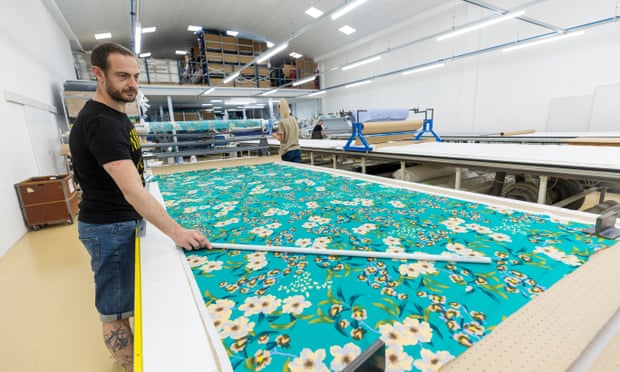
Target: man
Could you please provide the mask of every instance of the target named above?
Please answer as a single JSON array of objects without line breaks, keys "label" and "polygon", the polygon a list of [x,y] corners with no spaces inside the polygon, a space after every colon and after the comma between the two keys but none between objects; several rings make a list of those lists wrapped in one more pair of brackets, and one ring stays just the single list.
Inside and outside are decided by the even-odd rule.
[{"label": "man", "polygon": [[144,167],[139,139],[135,129],[125,113],[125,104],[134,101],[138,92],[138,82],[139,70],[136,57],[129,49],[114,43],[107,43],[94,48],[91,57],[92,69],[97,81],[96,94],[85,105],[79,114],[70,132],[70,144],[75,176],[82,189],[82,198],[78,220],[79,237],[91,256],[91,267],[94,273],[95,287],[95,303],[101,319],[105,343],[113,356],[127,371],[133,371],[133,334],[128,320],[133,314],[134,293],[135,229],[143,217],[171,238],[177,246],[187,249],[210,248],[208,239],[198,231],[185,229],[170,217],[160,203],[149,194],[144,187],[143,174]]},{"label": "man", "polygon": [[290,115],[290,111],[289,106],[286,100],[283,97],[278,104],[278,108],[281,118],[278,124],[278,132],[273,134],[272,136],[277,139],[280,143],[279,153],[282,160],[287,161],[301,163],[301,154],[300,147],[298,143],[299,133],[299,127],[296,119]]},{"label": "man", "polygon": [[324,121],[323,119],[320,119],[313,129],[311,138],[314,139],[322,139],[327,137],[323,127]]}]

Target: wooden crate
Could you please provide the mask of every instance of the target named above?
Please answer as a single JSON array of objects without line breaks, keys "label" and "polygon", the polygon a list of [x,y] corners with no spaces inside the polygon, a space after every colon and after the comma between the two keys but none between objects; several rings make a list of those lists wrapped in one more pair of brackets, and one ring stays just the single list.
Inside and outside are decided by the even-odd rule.
[{"label": "wooden crate", "polygon": [[37,230],[43,225],[58,223],[73,223],[78,211],[78,200],[76,187],[72,176],[68,174],[62,175],[32,177],[15,185],[25,224],[31,229]]}]

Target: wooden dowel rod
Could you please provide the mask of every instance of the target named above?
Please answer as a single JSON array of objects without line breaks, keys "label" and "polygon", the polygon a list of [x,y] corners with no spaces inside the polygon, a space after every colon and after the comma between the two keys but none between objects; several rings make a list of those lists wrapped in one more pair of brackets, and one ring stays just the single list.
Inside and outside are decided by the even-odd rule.
[{"label": "wooden dowel rod", "polygon": [[484,256],[437,255],[417,252],[413,253],[405,253],[383,252],[355,250],[344,250],[322,249],[279,246],[242,244],[235,244],[211,242],[213,248],[259,251],[320,255],[344,256],[361,257],[370,257],[388,259],[423,260],[428,261],[462,262],[469,263],[481,263],[488,264],[492,262],[491,258]]}]

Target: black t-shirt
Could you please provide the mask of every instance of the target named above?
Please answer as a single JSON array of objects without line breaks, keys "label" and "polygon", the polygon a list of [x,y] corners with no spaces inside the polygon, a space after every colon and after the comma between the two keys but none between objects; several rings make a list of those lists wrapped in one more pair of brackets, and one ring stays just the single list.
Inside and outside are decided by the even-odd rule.
[{"label": "black t-shirt", "polygon": [[321,132],[323,131],[323,127],[319,124],[318,124],[313,128],[312,135],[311,139],[322,139],[323,137]]},{"label": "black t-shirt", "polygon": [[129,159],[134,162],[142,178],[144,169],[140,141],[135,128],[125,113],[117,111],[104,104],[89,99],[80,112],[70,132],[70,147],[75,177],[82,189],[82,199],[78,219],[83,222],[94,223],[109,223],[140,219],[142,218],[138,213],[125,199],[117,185],[103,167],[107,162]]}]

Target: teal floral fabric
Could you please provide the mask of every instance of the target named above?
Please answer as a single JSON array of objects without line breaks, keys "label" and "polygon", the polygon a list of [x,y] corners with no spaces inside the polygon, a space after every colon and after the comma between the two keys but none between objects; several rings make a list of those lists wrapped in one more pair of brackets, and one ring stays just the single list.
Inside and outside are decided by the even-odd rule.
[{"label": "teal floral fabric", "polygon": [[157,177],[167,210],[183,227],[200,229],[214,242],[302,247],[310,252],[316,248],[486,256],[494,259],[491,264],[393,260],[356,257],[294,254],[215,249],[185,252],[188,264],[235,371],[340,371],[379,338],[386,343],[386,371],[435,371],[490,333],[501,322],[533,298],[586,262],[593,253],[615,242],[582,233],[587,225],[557,218],[415,191],[335,174],[276,163],[268,164],[186,172]]},{"label": "teal floral fabric", "polygon": [[244,120],[236,120],[210,120],[188,121],[166,122],[148,122],[148,133],[152,134],[172,132],[173,129],[190,132],[195,131],[209,131],[207,130],[217,131],[228,130],[232,128],[247,128],[262,127],[262,120],[254,120],[250,119]]}]

